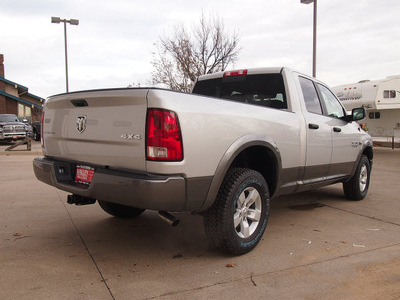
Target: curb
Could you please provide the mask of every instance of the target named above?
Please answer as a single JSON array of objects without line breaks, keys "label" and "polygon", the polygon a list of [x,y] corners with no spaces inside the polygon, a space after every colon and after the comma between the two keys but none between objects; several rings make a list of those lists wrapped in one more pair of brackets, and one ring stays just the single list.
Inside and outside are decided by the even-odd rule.
[{"label": "curb", "polygon": [[40,143],[34,142],[31,145],[31,150],[27,151],[27,146],[25,143],[24,145],[20,145],[16,148],[9,151],[4,151],[13,144],[1,144],[0,147],[0,156],[35,156],[35,157],[39,156],[43,156],[42,149]]},{"label": "curb", "polygon": [[43,155],[42,151],[37,151],[17,150],[14,150],[10,151],[0,151],[0,156],[34,156],[36,157],[43,156]]}]

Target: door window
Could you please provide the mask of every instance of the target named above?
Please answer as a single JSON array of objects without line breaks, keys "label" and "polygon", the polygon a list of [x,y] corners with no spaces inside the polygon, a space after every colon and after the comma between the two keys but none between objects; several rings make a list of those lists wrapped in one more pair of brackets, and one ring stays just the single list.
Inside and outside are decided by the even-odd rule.
[{"label": "door window", "polygon": [[318,83],[318,87],[322,96],[322,100],[324,103],[326,107],[327,113],[328,116],[337,118],[341,118],[345,116],[345,113],[343,108],[337,99],[330,90],[326,87]]},{"label": "door window", "polygon": [[318,95],[312,80],[307,79],[303,77],[299,77],[300,84],[302,89],[304,99],[306,107],[308,112],[319,114],[322,114],[322,110]]}]

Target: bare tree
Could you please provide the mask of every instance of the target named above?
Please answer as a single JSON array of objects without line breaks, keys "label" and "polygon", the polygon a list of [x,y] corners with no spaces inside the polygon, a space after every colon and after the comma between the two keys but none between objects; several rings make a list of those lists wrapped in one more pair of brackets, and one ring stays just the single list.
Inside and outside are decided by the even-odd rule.
[{"label": "bare tree", "polygon": [[239,37],[237,32],[229,33],[225,31],[222,21],[217,17],[212,17],[208,19],[202,14],[199,24],[193,25],[190,32],[181,24],[175,26],[173,31],[169,36],[164,35],[155,45],[157,50],[153,55],[153,59],[152,64],[154,68],[152,75],[152,84],[162,84],[171,89],[180,91],[189,92],[197,77],[201,75],[225,70],[228,66],[236,61],[240,50],[238,46],[239,42]]}]

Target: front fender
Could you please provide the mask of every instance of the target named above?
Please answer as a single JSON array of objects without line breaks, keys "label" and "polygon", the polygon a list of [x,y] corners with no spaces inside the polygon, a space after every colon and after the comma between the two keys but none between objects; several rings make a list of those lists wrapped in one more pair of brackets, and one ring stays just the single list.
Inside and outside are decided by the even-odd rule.
[{"label": "front fender", "polygon": [[362,148],[359,154],[358,155],[357,159],[354,164],[351,174],[351,175],[347,181],[351,179],[354,175],[357,169],[359,163],[361,159],[364,154],[367,156],[370,161],[370,165],[372,169],[373,157],[373,146],[372,139],[365,139],[362,143]]}]

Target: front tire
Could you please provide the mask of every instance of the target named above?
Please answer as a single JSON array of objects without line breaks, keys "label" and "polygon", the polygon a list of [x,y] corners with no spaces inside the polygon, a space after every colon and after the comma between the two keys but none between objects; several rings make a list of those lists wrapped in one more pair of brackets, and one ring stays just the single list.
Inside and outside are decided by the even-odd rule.
[{"label": "front tire", "polygon": [[234,168],[229,170],[226,175],[213,206],[204,214],[204,222],[206,234],[211,243],[215,246],[230,254],[237,255],[241,255],[249,252],[255,248],[259,242],[266,228],[269,214],[269,195],[268,186],[265,180],[261,174],[255,170],[249,169]]},{"label": "front tire", "polygon": [[133,207],[123,205],[109,202],[100,200],[98,200],[98,202],[100,206],[104,211],[113,216],[120,218],[131,218],[136,217],[142,214],[145,210],[146,209],[141,209]]},{"label": "front tire", "polygon": [[363,155],[360,160],[355,173],[348,182],[343,182],[343,188],[346,199],[358,201],[364,199],[368,192],[370,181],[371,165],[369,160],[367,156]]}]

